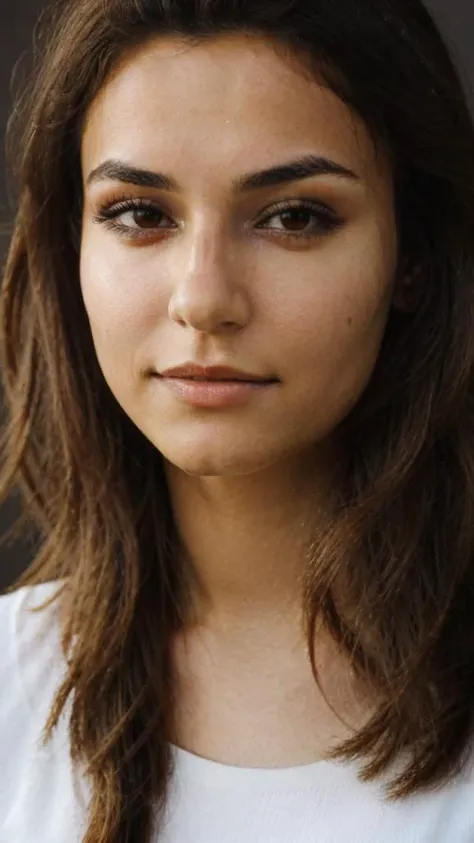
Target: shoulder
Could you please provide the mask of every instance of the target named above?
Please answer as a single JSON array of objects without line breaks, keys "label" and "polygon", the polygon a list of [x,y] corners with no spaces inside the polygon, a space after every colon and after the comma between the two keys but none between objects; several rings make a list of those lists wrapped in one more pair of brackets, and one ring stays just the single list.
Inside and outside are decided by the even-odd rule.
[{"label": "shoulder", "polygon": [[18,588],[11,592],[0,594],[0,631],[4,636],[10,631],[19,629],[19,625],[24,626],[26,620],[31,629],[35,624],[34,617],[39,618],[40,614],[30,612],[30,610],[38,607],[53,596],[61,588],[61,581],[51,581],[45,583]]},{"label": "shoulder", "polygon": [[44,728],[57,690],[67,669],[61,646],[60,606],[57,600],[37,612],[31,610],[42,606],[61,589],[62,580],[25,587],[0,597],[0,841],[35,843],[40,838],[51,843],[82,840],[90,793],[72,764],[69,748],[68,711],[63,712],[50,742],[44,747],[42,740]]},{"label": "shoulder", "polygon": [[[0,809],[6,808],[5,800],[15,794],[9,793],[20,780],[24,772],[27,758],[31,757],[39,740],[55,695],[55,691],[64,669],[61,656],[60,633],[55,602],[40,612],[30,611],[50,598],[60,586],[60,581],[25,587],[0,596],[0,757],[2,761],[0,772]],[[8,777],[2,774],[8,770]]]},{"label": "shoulder", "polygon": [[60,637],[56,602],[39,612],[31,611],[39,607],[59,590],[62,582],[56,581],[32,586],[27,586],[0,596],[0,687],[24,693],[25,698],[23,702],[28,706],[28,697],[34,692],[33,704],[36,709],[38,699],[36,683],[47,664],[54,661],[59,668],[60,654],[58,650]]},{"label": "shoulder", "polygon": [[57,602],[52,604],[37,612],[31,610],[39,607],[56,593],[62,584],[59,580],[37,585],[24,587],[0,596],[0,686],[3,690],[0,711],[0,728],[5,721],[6,716],[13,719],[17,711],[39,712],[41,698],[45,698],[52,685],[60,676],[62,664]]}]

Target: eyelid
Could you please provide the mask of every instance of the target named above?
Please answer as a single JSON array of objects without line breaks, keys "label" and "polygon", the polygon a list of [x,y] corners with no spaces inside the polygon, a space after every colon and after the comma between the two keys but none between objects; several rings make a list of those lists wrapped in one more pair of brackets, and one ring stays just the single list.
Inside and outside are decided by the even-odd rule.
[{"label": "eyelid", "polygon": [[301,198],[296,198],[281,200],[275,203],[269,207],[259,216],[257,224],[267,221],[270,218],[286,211],[289,210],[302,208],[319,212],[326,215],[335,221],[340,220],[340,215],[329,205],[319,200],[303,197]]},{"label": "eyelid", "polygon": [[102,215],[111,214],[118,214],[127,210],[145,206],[161,211],[171,216],[170,210],[166,208],[166,203],[161,200],[152,199],[144,196],[134,196],[123,194],[122,195],[111,198],[103,202],[99,203],[98,214]]}]

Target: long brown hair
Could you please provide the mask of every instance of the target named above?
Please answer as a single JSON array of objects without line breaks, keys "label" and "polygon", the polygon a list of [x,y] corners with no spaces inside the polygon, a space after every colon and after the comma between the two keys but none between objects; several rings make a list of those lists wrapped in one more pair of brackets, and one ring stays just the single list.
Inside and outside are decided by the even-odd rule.
[{"label": "long brown hair", "polygon": [[[312,0],[60,0],[43,21],[31,81],[17,101],[9,140],[18,192],[16,218],[1,294],[3,381],[7,411],[0,482],[2,496],[21,488],[27,516],[40,529],[40,547],[34,562],[16,586],[60,579],[59,595],[69,606],[62,640],[68,667],[43,735],[48,741],[68,698],[72,697],[70,736],[73,759],[83,765],[93,787],[86,843],[150,843],[155,811],[164,807],[171,768],[173,685],[168,642],[182,624],[187,574],[177,554],[178,541],[160,455],[125,415],[107,387],[96,358],[79,284],[81,206],[80,131],[86,110],[125,48],[161,34],[178,33],[197,40],[238,29],[272,38],[308,58],[321,77],[365,122],[375,141],[389,146],[394,166],[401,263],[413,276],[414,308],[391,315],[375,373],[360,402],[342,426],[351,454],[333,523],[315,539],[309,554],[304,596],[310,654],[317,622],[323,621],[360,673],[376,691],[379,704],[369,723],[333,753],[337,757],[361,761],[361,776],[374,779],[405,751],[408,763],[391,783],[389,795],[399,799],[448,778],[462,762],[474,732],[474,130],[459,76],[435,25],[419,0],[355,0],[345,4]],[[336,600],[335,583],[344,581],[343,600]]]}]

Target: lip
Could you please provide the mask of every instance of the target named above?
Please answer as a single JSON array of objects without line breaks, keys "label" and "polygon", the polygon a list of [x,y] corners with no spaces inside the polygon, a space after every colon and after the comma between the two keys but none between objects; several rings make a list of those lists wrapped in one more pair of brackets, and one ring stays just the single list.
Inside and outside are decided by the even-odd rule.
[{"label": "lip", "polygon": [[237,369],[233,367],[218,365],[201,365],[190,362],[176,367],[170,368],[160,373],[160,377],[166,378],[189,379],[198,379],[205,382],[224,381],[229,382],[242,381],[248,383],[273,383],[278,380],[272,376],[264,376]]},{"label": "lip", "polygon": [[198,408],[220,408],[242,406],[276,386],[276,381],[251,381],[229,380],[194,380],[190,378],[167,377],[162,376],[157,379],[159,383],[168,388],[179,402]]}]

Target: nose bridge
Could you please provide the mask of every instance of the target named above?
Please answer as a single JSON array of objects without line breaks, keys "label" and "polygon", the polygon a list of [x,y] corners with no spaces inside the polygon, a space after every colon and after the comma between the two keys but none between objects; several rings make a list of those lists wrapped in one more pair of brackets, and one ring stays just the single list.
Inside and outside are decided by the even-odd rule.
[{"label": "nose bridge", "polygon": [[174,276],[169,311],[173,320],[201,331],[214,332],[225,327],[242,325],[248,317],[248,304],[238,270],[238,261],[229,237],[220,221],[207,218],[195,223],[184,235],[177,248],[183,250],[182,259],[177,261]]},{"label": "nose bridge", "polygon": [[207,224],[205,220],[196,225],[194,231],[190,231],[190,242],[188,271],[192,279],[194,277],[198,280],[206,276],[210,278],[215,273],[217,280],[221,280],[220,276],[225,273],[225,253],[224,242],[225,236],[221,225],[217,222]]}]

